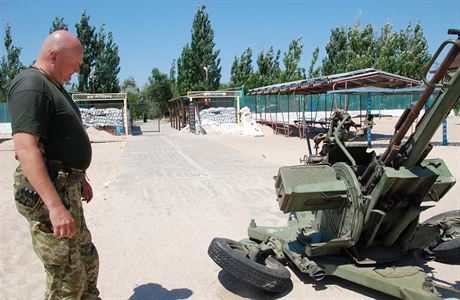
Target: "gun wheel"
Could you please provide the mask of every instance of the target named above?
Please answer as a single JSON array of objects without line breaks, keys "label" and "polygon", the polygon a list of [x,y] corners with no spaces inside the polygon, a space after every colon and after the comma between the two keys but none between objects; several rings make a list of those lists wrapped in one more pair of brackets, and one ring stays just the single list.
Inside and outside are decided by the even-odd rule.
[{"label": "gun wheel", "polygon": [[233,240],[222,238],[214,238],[211,242],[208,249],[208,255],[224,270],[228,272],[238,279],[256,287],[271,292],[280,292],[288,288],[291,283],[289,270],[283,266],[280,262],[270,256],[266,257],[263,262],[257,262],[250,259],[247,255],[242,244]]},{"label": "gun wheel", "polygon": [[[428,224],[439,225],[441,232],[441,239],[437,245],[430,250],[435,253],[437,261],[446,263],[455,264],[460,264],[460,210],[453,210],[451,211],[445,212],[434,216],[426,220],[421,224]],[[444,230],[442,223],[448,223],[451,225],[449,229]]]}]

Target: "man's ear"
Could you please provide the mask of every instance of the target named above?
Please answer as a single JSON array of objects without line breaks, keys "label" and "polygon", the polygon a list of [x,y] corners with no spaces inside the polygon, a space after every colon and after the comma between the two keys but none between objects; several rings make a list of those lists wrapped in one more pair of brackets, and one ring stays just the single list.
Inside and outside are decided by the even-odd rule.
[{"label": "man's ear", "polygon": [[57,58],[57,54],[58,54],[56,50],[55,49],[51,49],[53,50],[50,50],[48,55],[49,61],[51,64],[55,64]]}]

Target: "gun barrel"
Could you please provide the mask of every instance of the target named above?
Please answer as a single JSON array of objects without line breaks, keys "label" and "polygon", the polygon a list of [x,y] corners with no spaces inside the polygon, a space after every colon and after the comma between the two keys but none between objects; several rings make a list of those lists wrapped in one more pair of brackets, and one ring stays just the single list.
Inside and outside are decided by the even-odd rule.
[{"label": "gun barrel", "polygon": [[401,162],[405,167],[417,164],[423,157],[425,150],[435,133],[460,97],[460,69],[458,69],[449,84],[449,88],[441,93],[431,108],[417,126],[417,129],[409,139],[404,146],[404,150],[407,154],[407,158]]},{"label": "gun barrel", "polygon": [[[380,162],[387,166],[391,166],[396,156],[401,151],[395,151],[401,144],[401,142],[414,122],[417,118],[435,89],[436,84],[440,82],[445,76],[448,69],[460,51],[460,39],[455,40],[449,40],[444,42],[439,48],[428,65],[427,64],[426,74],[437,57],[446,45],[452,43],[453,45],[442,62],[430,81],[426,83],[426,88],[422,93],[418,101],[407,115],[401,116],[406,118],[402,122],[398,121],[400,128],[396,130],[394,135],[390,142],[388,147],[380,158]],[[436,128],[438,128],[441,123],[440,122]]]}]

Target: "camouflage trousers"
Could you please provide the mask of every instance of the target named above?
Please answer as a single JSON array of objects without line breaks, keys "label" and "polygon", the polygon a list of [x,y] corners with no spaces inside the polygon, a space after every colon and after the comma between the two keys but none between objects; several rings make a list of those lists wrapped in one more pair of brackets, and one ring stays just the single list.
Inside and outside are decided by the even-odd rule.
[{"label": "camouflage trousers", "polygon": [[15,203],[18,210],[29,221],[32,238],[33,249],[44,265],[47,276],[47,289],[44,298],[49,300],[60,299],[99,299],[99,292],[96,286],[99,266],[99,260],[97,251],[91,240],[91,235],[86,225],[81,200],[81,178],[73,178],[72,174],[59,171],[54,183],[63,203],[74,219],[76,227],[76,235],[72,238],[59,238],[54,236],[50,222],[48,210],[23,173],[19,165],[14,175],[14,187]]}]

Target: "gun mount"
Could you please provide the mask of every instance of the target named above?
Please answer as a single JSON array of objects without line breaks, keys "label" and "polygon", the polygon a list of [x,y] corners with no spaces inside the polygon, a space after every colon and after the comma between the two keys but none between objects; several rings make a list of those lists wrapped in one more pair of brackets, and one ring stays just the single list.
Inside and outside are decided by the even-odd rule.
[{"label": "gun mount", "polygon": [[[336,111],[331,119],[331,124],[327,133],[318,135],[313,139],[316,152],[312,154],[310,142],[307,138],[309,153],[304,165],[281,167],[276,178],[275,187],[280,210],[289,214],[288,227],[271,227],[257,226],[253,219],[248,229],[249,239],[238,243],[227,239],[215,238],[210,244],[208,253],[217,264],[234,275],[260,288],[271,291],[280,291],[286,288],[290,280],[290,273],[279,263],[289,260],[302,272],[308,274],[315,280],[321,280],[327,275],[337,276],[403,299],[438,299],[439,295],[432,280],[415,264],[402,262],[409,252],[422,253],[425,259],[433,259],[438,254],[438,259],[450,262],[460,260],[460,211],[449,212],[419,224],[420,213],[429,207],[421,204],[430,201],[439,202],[455,183],[455,179],[442,159],[425,159],[432,148],[430,141],[434,134],[460,97],[460,68],[450,73],[453,61],[460,55],[460,30],[449,30],[449,34],[457,34],[458,38],[445,41],[439,48],[426,68],[424,76],[446,46],[452,46],[430,81],[424,79],[426,87],[417,103],[407,108],[395,126],[394,134],[383,154],[378,155],[365,146],[353,147],[344,143],[360,133],[352,131],[354,123],[346,112]],[[440,89],[430,109],[426,111],[409,138],[403,143],[406,134],[420,114],[436,87]]]}]

